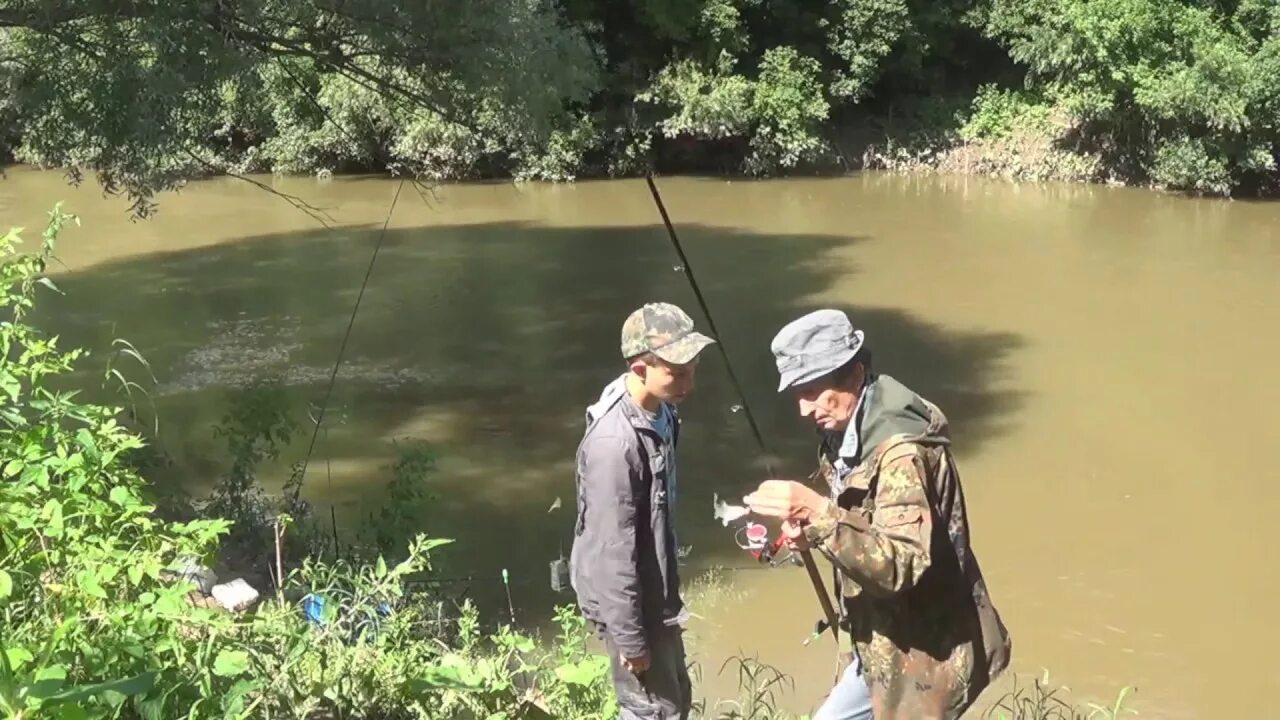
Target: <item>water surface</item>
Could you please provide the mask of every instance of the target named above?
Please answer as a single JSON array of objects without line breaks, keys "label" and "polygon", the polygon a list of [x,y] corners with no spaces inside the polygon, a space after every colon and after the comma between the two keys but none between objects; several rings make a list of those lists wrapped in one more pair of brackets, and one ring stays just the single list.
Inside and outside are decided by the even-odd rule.
[{"label": "water surface", "polygon": [[[1255,717],[1279,679],[1268,651],[1280,642],[1271,608],[1280,592],[1280,573],[1267,538],[1280,498],[1271,449],[1280,445],[1280,388],[1271,363],[1280,348],[1280,205],[1187,199],[1128,189],[868,174],[851,178],[746,182],[664,178],[659,185],[775,459],[786,475],[808,473],[814,436],[775,389],[767,342],[782,323],[819,306],[844,308],[866,332],[878,367],[940,404],[951,420],[979,558],[1014,640],[1014,670],[1030,678],[1046,667],[1080,697],[1102,699],[1131,684],[1144,717]],[[540,619],[557,599],[547,587],[547,562],[568,545],[571,516],[548,509],[559,496],[572,508],[572,460],[585,406],[622,369],[616,350],[620,325],[629,310],[649,300],[675,301],[702,319],[643,182],[627,180],[561,186],[496,184],[403,189],[354,326],[325,433],[317,444],[304,492],[352,524],[378,500],[400,441],[427,441],[440,454],[424,531],[459,539],[444,561],[451,572],[492,576],[510,568],[518,616]],[[64,234],[56,281],[68,295],[45,300],[42,313],[68,341],[98,349],[83,380],[96,384],[111,339],[126,337],[152,362],[163,446],[177,461],[166,481],[204,490],[224,466],[212,427],[226,410],[225,392],[260,377],[277,376],[293,390],[298,418],[319,403],[398,181],[377,178],[265,181],[327,210],[334,226],[326,229],[281,199],[234,179],[202,181],[162,199],[158,217],[130,223],[126,204],[89,185],[72,190],[59,175],[13,168],[0,183],[2,222],[39,229],[43,213],[59,198],[84,221]],[[802,570],[733,572],[738,599],[723,601],[695,625],[705,688],[714,695],[732,684],[714,674],[729,653],[755,655],[795,677],[786,708],[807,711],[828,687],[833,667],[827,641],[800,646],[819,611]],[[708,355],[685,413],[680,530],[691,568],[748,562],[711,515],[711,494],[740,495],[763,478],[762,466],[719,355]],[[277,488],[308,444],[303,436],[264,475]],[[500,585],[480,579],[459,591],[497,599]]]}]

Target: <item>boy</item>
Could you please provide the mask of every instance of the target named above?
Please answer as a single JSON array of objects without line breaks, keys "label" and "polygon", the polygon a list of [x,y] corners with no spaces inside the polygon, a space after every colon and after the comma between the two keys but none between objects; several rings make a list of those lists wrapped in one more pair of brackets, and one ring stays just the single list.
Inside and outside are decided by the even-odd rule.
[{"label": "boy", "polygon": [[698,353],[715,341],[695,331],[692,319],[679,307],[665,303],[650,303],[632,313],[623,324],[620,348],[628,370],[605,388],[598,401],[587,409],[585,433],[577,452],[577,517],[570,561],[572,582],[583,614],[605,642],[611,661],[613,680],[622,720],[687,718],[691,707],[691,684],[685,662],[682,634],[686,613],[681,599],[677,566],[674,512],[676,496],[676,450],[680,421],[675,408],[693,392]]}]

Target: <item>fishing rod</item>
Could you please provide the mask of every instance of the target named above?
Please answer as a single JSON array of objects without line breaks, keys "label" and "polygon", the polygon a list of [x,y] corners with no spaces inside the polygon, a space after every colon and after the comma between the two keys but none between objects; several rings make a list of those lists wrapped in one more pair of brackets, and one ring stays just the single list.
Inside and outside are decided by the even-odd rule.
[{"label": "fishing rod", "polygon": [[[646,172],[645,179],[673,246],[681,262],[680,270],[686,276],[710,329],[746,416],[753,435],[763,457],[767,473],[771,477],[776,477],[765,441],[753,414],[745,393],[734,371],[722,336],[716,327],[711,313],[694,275],[693,269],[685,253],[651,174]],[[838,623],[836,614],[810,550],[806,548],[798,551],[821,605],[833,637],[838,643]]]}]

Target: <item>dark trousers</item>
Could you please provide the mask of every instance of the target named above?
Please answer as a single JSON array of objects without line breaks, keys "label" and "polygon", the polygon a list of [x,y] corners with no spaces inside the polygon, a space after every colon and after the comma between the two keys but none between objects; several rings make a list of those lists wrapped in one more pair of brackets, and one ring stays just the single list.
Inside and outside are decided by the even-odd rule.
[{"label": "dark trousers", "polygon": [[607,635],[602,633],[611,662],[612,678],[620,710],[619,720],[688,720],[692,702],[692,691],[683,642],[683,629],[677,626],[650,632],[647,637],[650,657],[650,667],[638,676],[625,667],[617,649]]}]

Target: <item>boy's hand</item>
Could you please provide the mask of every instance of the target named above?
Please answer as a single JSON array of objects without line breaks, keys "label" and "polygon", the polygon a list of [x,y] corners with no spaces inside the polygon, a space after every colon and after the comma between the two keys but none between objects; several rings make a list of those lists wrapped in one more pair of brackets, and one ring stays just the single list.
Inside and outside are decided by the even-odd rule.
[{"label": "boy's hand", "polygon": [[636,675],[643,673],[649,668],[650,662],[649,656],[647,653],[636,658],[623,658],[622,661],[626,669]]}]

